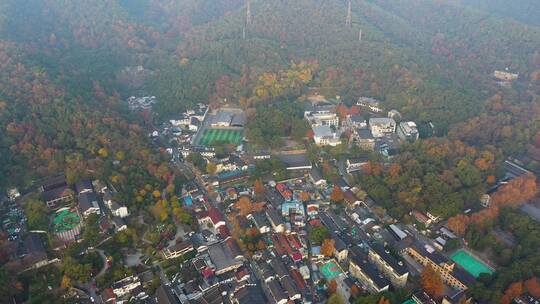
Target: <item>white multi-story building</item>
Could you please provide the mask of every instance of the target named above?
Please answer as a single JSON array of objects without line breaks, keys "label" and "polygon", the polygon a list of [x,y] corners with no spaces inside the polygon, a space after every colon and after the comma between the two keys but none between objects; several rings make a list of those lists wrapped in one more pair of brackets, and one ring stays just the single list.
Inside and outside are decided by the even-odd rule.
[{"label": "white multi-story building", "polygon": [[396,123],[394,119],[390,118],[386,118],[382,117],[384,118],[370,118],[369,123],[371,131],[373,137],[378,138],[384,137],[387,134],[391,134],[395,132],[396,128]]},{"label": "white multi-story building", "polygon": [[313,126],[312,129],[314,133],[314,139],[315,143],[319,146],[336,146],[340,144],[340,140],[336,133],[332,131],[332,129],[328,126]]},{"label": "white multi-story building", "polygon": [[397,130],[397,134],[400,139],[404,141],[408,141],[412,142],[417,140],[419,138],[419,134],[416,123],[412,122],[413,121],[409,121],[407,122],[401,122],[398,126]]}]

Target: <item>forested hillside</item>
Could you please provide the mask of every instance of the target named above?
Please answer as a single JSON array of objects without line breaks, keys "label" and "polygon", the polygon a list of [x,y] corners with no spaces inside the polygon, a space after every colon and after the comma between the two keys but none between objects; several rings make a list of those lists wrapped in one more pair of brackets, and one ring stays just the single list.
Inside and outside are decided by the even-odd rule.
[{"label": "forested hillside", "polygon": [[[125,117],[128,124],[137,125],[120,101],[131,94],[148,93],[159,97],[157,112],[161,120],[196,102],[209,102],[224,99],[239,101],[246,107],[260,108],[261,104],[295,98],[313,86],[329,96],[340,95],[345,103],[353,103],[358,96],[367,95],[383,99],[387,108],[397,108],[408,118],[421,122],[433,122],[438,135],[450,134],[471,144],[478,144],[476,137],[485,135],[463,133],[467,128],[459,123],[473,124],[501,113],[493,113],[493,98],[486,104],[487,99],[498,93],[501,105],[511,110],[501,121],[512,125],[505,135],[515,148],[508,152],[521,153],[529,149],[537,130],[532,125],[513,123],[536,118],[515,114],[537,103],[540,86],[540,29],[507,19],[501,19],[478,9],[466,8],[454,1],[353,1],[352,25],[346,26],[347,3],[339,0],[251,1],[252,22],[246,26],[245,2],[240,0],[206,1],[140,0],[134,1],[92,1],[78,2],[59,0],[3,1],[0,16],[0,38],[5,46],[3,53],[11,68],[1,71],[6,88],[14,79],[7,71],[25,69],[24,79],[34,85],[39,82],[30,77],[38,77],[47,93],[38,97],[50,103],[57,100],[61,111],[73,106],[87,117],[92,115],[85,107],[103,106],[101,113],[110,112],[113,117]],[[12,165],[28,163],[25,153],[19,153],[25,138],[30,142],[37,135],[20,130],[33,112],[21,113],[17,108],[31,106],[33,97],[20,95],[24,90],[14,86],[3,91],[3,149],[15,158],[6,162],[5,170],[13,170]],[[491,78],[492,70],[508,68],[520,74],[520,80],[511,88],[499,88]],[[309,61],[309,74],[292,86],[278,81],[278,74],[302,72],[290,64]],[[132,66],[141,66],[150,71],[140,86],[125,85],[122,72]],[[58,139],[62,132],[48,132],[45,140],[63,150],[67,146]],[[38,165],[34,165],[18,174],[34,176]],[[492,144],[501,137],[494,135],[481,141],[485,144]],[[30,120],[33,126],[40,120]]]}]

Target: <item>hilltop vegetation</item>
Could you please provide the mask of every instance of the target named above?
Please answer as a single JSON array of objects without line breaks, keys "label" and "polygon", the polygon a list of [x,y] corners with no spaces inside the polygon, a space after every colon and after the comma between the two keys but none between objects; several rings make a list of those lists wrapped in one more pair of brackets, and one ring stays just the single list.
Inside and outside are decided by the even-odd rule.
[{"label": "hilltop vegetation", "polygon": [[[274,1],[252,1],[252,23],[245,28],[244,2],[239,0],[217,1],[90,1],[79,3],[61,0],[4,1],[0,22],[3,56],[1,120],[5,134],[2,138],[4,173],[16,174],[9,182],[18,183],[74,166],[74,159],[86,162],[96,156],[99,149],[106,148],[112,153],[120,152],[121,140],[117,134],[130,133],[141,138],[140,125],[151,122],[129,115],[120,101],[129,94],[146,93],[158,96],[157,113],[162,120],[196,102],[237,101],[247,108],[262,109],[264,104],[292,100],[305,93],[308,87],[317,87],[328,96],[339,95],[349,105],[360,96],[374,96],[384,101],[386,107],[399,109],[406,119],[434,123],[438,135],[449,134],[472,145],[497,144],[507,153],[537,152],[533,144],[539,125],[526,123],[537,116],[528,113],[537,106],[540,87],[540,55],[537,48],[540,38],[540,29],[489,15],[482,11],[462,7],[454,2],[417,0],[397,3],[384,0],[353,1],[352,26],[345,26],[346,4],[342,1],[299,0],[294,2]],[[496,86],[491,77],[492,70],[506,68],[520,73],[520,80],[512,88],[504,89]],[[139,86],[127,85],[121,75],[125,68],[139,65],[150,71]],[[476,132],[474,126],[485,120],[497,122],[485,132]],[[73,125],[91,126],[97,137],[84,135]],[[115,125],[106,118],[123,117]],[[276,81],[284,77],[291,77],[291,83]],[[499,95],[497,105],[488,97]],[[509,109],[503,116],[498,109]],[[290,131],[275,131],[288,136]],[[256,128],[265,129],[265,121]],[[299,69],[295,64],[308,65]]]}]

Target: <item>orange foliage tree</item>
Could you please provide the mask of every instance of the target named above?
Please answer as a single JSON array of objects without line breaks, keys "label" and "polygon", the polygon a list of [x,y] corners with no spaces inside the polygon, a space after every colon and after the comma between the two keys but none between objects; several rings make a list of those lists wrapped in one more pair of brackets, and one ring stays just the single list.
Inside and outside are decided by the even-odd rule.
[{"label": "orange foliage tree", "polygon": [[335,202],[341,202],[344,200],[344,196],[343,192],[339,186],[335,185],[333,188],[333,191],[330,197],[331,200]]},{"label": "orange foliage tree", "polygon": [[335,240],[331,239],[325,239],[322,244],[321,247],[321,252],[324,256],[329,257],[333,256],[333,255],[335,248]]},{"label": "orange foliage tree", "polygon": [[536,298],[540,298],[540,283],[539,283],[537,278],[535,277],[533,277],[528,280],[524,282],[524,286],[528,293],[532,296]]},{"label": "orange foliage tree", "polygon": [[510,304],[513,300],[515,298],[523,294],[524,290],[523,286],[523,282],[515,282],[510,285],[506,290],[501,300],[501,304]]},{"label": "orange foliage tree", "polygon": [[455,216],[448,219],[447,224],[448,228],[458,235],[463,236],[470,222],[470,220],[468,216],[461,214]]},{"label": "orange foliage tree", "polygon": [[536,177],[531,174],[525,176],[519,177],[514,179],[507,184],[501,187],[492,197],[492,201],[494,205],[504,207],[504,206],[513,207],[518,207],[524,204],[530,200],[535,197],[538,191],[536,181]]},{"label": "orange foliage tree", "polygon": [[262,180],[258,179],[254,182],[254,191],[257,196],[261,196],[265,193],[265,189]]},{"label": "orange foliage tree", "polygon": [[443,295],[444,291],[444,284],[439,274],[430,266],[425,266],[421,274],[421,283],[422,287],[426,293],[435,298],[439,298]]}]

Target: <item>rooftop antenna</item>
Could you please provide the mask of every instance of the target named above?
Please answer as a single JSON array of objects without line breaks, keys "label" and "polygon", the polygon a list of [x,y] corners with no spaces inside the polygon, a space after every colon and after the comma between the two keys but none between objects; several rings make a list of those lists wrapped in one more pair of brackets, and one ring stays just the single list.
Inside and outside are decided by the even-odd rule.
[{"label": "rooftop antenna", "polygon": [[346,24],[347,26],[351,26],[352,20],[352,5],[351,0],[349,0],[348,3],[348,11],[346,19]]}]

